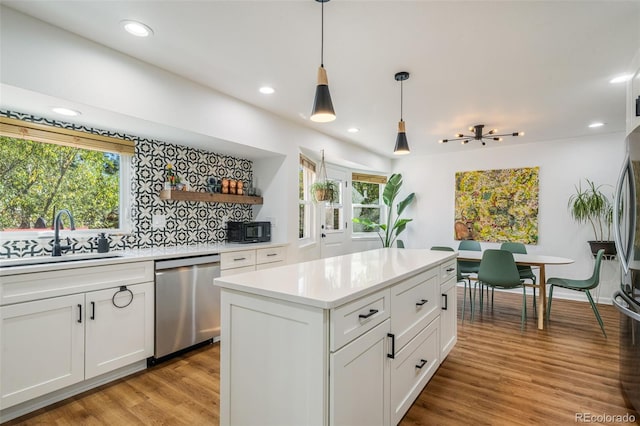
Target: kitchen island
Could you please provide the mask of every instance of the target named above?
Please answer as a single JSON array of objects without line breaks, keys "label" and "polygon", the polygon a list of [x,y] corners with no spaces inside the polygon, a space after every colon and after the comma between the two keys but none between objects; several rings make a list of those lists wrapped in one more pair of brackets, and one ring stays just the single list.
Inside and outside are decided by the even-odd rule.
[{"label": "kitchen island", "polygon": [[350,254],[215,279],[215,284],[221,287],[221,360],[220,405],[221,425],[269,424],[288,425],[397,424],[401,419],[456,342],[456,252],[388,248]]}]

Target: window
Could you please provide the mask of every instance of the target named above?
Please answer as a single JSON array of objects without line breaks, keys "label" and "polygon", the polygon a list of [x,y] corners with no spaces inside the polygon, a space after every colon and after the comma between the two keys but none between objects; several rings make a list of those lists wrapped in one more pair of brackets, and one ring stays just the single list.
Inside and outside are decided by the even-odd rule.
[{"label": "window", "polygon": [[330,203],[328,201],[323,208],[324,212],[324,230],[328,232],[344,231],[343,206],[344,181],[337,179],[328,179],[335,183],[339,193],[335,197],[335,201]]},{"label": "window", "polygon": [[132,142],[6,118],[0,118],[0,191],[2,195],[0,202],[0,232],[37,232],[53,228],[53,219],[56,211],[66,207],[72,212],[77,230],[127,230],[124,219],[125,208],[128,204],[130,159],[133,152]]},{"label": "window", "polygon": [[[374,222],[381,223],[381,218],[386,217],[386,207],[383,202],[382,196],[387,179],[383,176],[354,173],[352,175],[352,213],[354,218],[367,218]],[[353,233],[364,233],[375,232],[374,228],[368,228],[361,224],[353,223]]]},{"label": "window", "polygon": [[299,173],[299,239],[310,239],[313,235],[313,225],[314,209],[310,193],[310,188],[315,179],[315,174],[316,168],[314,163],[306,157],[300,154]]}]

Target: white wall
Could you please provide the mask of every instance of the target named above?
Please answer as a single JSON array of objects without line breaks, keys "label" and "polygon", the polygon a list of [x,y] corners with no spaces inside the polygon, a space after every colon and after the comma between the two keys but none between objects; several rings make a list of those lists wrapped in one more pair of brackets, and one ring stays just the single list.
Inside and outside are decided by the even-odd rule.
[{"label": "white wall", "polygon": [[[255,208],[257,219],[275,218],[274,241],[291,243],[289,260],[318,257],[319,247],[314,245],[302,250],[297,249],[298,152],[302,148],[319,154],[322,148],[330,160],[348,159],[364,170],[389,171],[392,165],[390,160],[352,144],[324,135],[156,67],[90,41],[5,7],[1,7],[0,20],[0,78],[2,84],[26,90],[153,123],[255,148],[274,154],[255,161],[256,184],[264,196],[265,205]],[[108,123],[108,128],[127,132],[127,128],[119,128],[117,123]]]},{"label": "white wall", "polygon": [[[612,134],[521,145],[515,141],[499,146],[487,146],[462,152],[429,156],[410,156],[394,161],[394,171],[403,174],[405,191],[415,191],[417,200],[407,211],[406,216],[414,218],[404,238],[407,247],[429,247],[435,245],[445,245],[457,247],[458,241],[453,240],[455,173],[459,171],[485,170],[539,166],[539,209],[538,224],[539,240],[538,245],[526,246],[530,253],[553,255],[575,259],[575,264],[559,266],[547,266],[546,277],[561,276],[572,278],[587,278],[593,270],[593,259],[586,241],[592,239],[590,227],[577,225],[570,217],[567,207],[567,199],[581,179],[588,178],[600,184],[608,184],[612,195],[624,156],[624,134]],[[617,261],[607,261],[603,263],[599,294],[601,302],[608,301],[619,282],[619,265]],[[556,294],[564,297],[581,298],[581,293],[558,290]],[[494,248],[500,245],[495,243],[482,243],[483,248]]]}]

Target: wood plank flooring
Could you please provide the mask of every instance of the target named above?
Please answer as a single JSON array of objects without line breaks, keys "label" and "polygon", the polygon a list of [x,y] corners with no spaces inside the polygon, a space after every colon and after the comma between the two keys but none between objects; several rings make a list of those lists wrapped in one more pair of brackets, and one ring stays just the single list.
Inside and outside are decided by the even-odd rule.
[{"label": "wood plank flooring", "polygon": [[[471,322],[466,314],[464,324],[458,319],[458,343],[403,419],[400,425],[575,425],[577,412],[593,416],[633,414],[637,420],[639,415],[626,406],[618,381],[618,312],[610,305],[599,305],[608,337],[604,338],[588,303],[554,299],[550,326],[544,331],[537,330],[533,310],[529,308],[526,329],[520,333],[520,295],[496,292],[494,311],[486,309]],[[166,362],[145,371],[74,397],[10,422],[5,425],[213,425],[219,424],[219,344],[214,344]],[[458,293],[460,319],[462,295],[460,287]],[[601,421],[594,424],[613,424]]]}]

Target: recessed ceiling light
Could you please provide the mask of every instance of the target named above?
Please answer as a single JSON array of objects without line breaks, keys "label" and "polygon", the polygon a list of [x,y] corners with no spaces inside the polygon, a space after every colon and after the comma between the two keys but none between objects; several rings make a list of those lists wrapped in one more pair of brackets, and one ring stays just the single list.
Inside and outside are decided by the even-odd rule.
[{"label": "recessed ceiling light", "polygon": [[147,37],[153,34],[153,30],[148,26],[142,23],[136,21],[128,20],[122,20],[121,24],[127,32],[135,36],[140,37]]},{"label": "recessed ceiling light", "polygon": [[360,131],[360,129],[355,127],[353,127],[346,130],[350,133],[356,133]]},{"label": "recessed ceiling light", "polygon": [[588,125],[589,128],[595,128],[604,126],[604,123],[600,122],[595,122]]},{"label": "recessed ceiling light", "polygon": [[63,107],[51,107],[52,111],[59,114],[67,116],[77,116],[82,114],[78,111]]},{"label": "recessed ceiling light", "polygon": [[275,91],[275,89],[271,87],[267,86],[264,86],[259,89],[260,93],[265,94],[273,94]]},{"label": "recessed ceiling light", "polygon": [[626,82],[630,80],[632,76],[631,74],[623,74],[609,80],[611,84],[622,83]]}]

